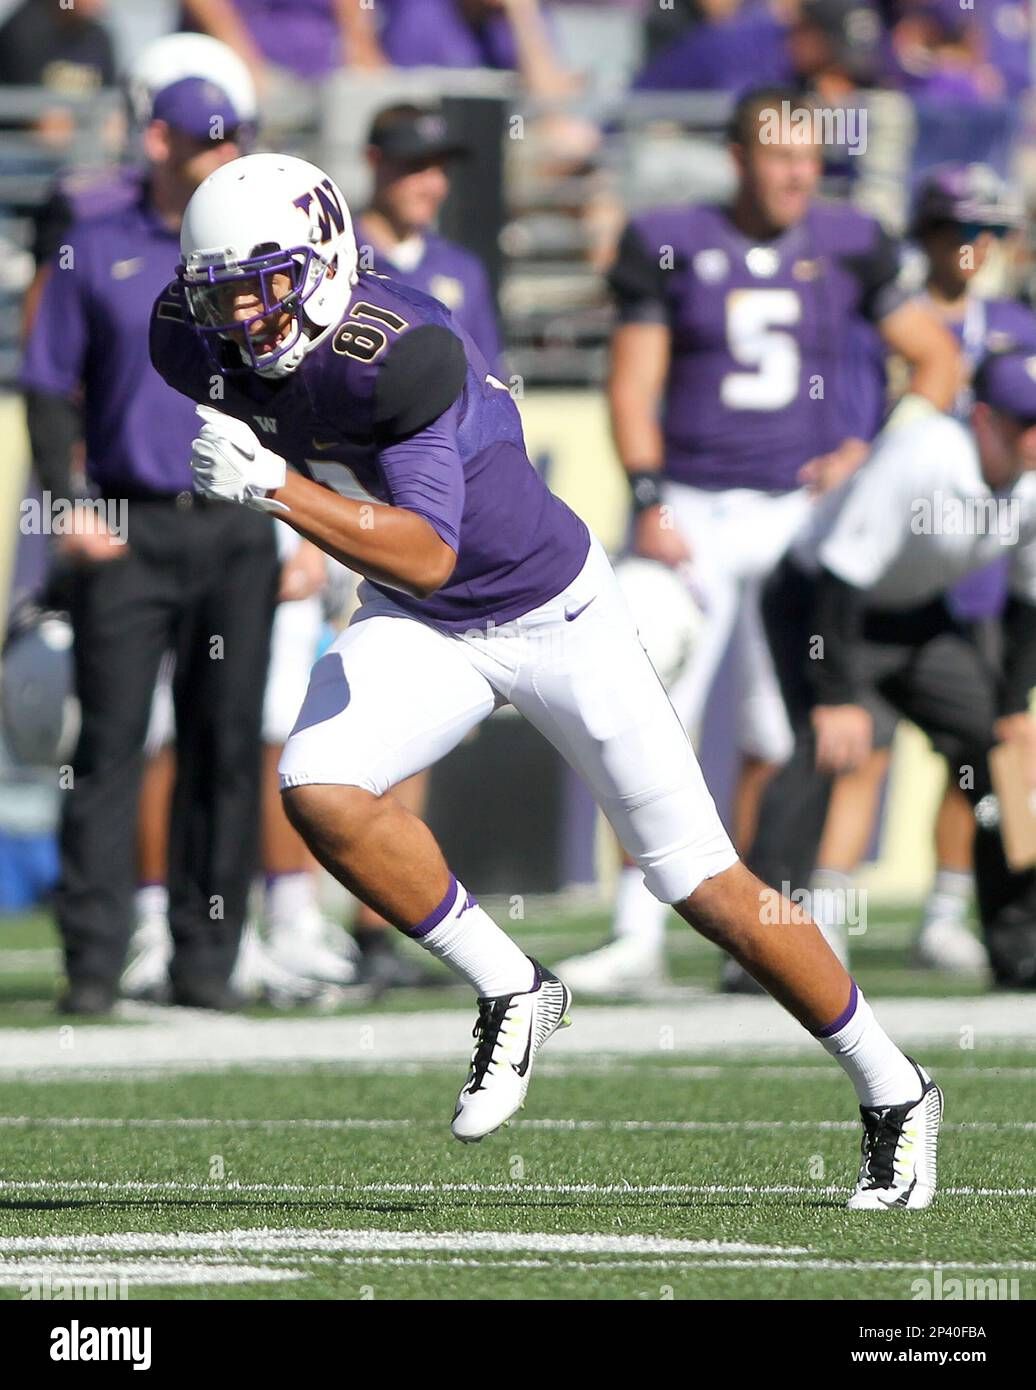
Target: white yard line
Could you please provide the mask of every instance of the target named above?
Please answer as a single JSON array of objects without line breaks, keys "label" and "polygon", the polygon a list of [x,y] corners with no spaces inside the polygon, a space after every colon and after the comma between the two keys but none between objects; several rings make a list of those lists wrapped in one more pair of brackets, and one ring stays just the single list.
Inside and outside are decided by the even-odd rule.
[{"label": "white yard line", "polygon": [[58,968],[62,953],[56,948],[0,949],[0,973],[6,974],[31,972]]},{"label": "white yard line", "polygon": [[[580,1077],[609,1078],[626,1075],[678,1081],[728,1081],[735,1072],[739,1082],[748,1079],[836,1083],[844,1089],[845,1075],[835,1064],[797,1065],[777,1062],[749,1065],[735,1058],[726,1064],[681,1065],[667,1066],[656,1056],[644,1056],[631,1063],[607,1054],[561,1062],[542,1057],[537,1064],[536,1077]],[[70,1070],[28,1066],[0,1072],[0,1084],[30,1081],[35,1085],[73,1081],[79,1083],[159,1083],[171,1077],[222,1075],[229,1069],[221,1060],[213,1059],[188,1063],[157,1063],[135,1068]],[[422,1062],[417,1060],[289,1062],[269,1060],[233,1064],[233,1070],[250,1076],[273,1077],[318,1073],[329,1076],[361,1075],[422,1076],[432,1074],[456,1075],[458,1059]],[[1036,1079],[1036,1067],[948,1065],[943,1060],[938,1067],[939,1080],[1015,1081]],[[1023,1040],[1017,1046],[1032,1046]]]},{"label": "white yard line", "polygon": [[[851,1189],[837,1185],[668,1184],[594,1183],[551,1184],[516,1181],[505,1183],[368,1182],[344,1183],[282,1183],[196,1182],[176,1180],[125,1180],[55,1179],[0,1180],[0,1192],[51,1193],[77,1191],[104,1194],[206,1194],[216,1198],[238,1195],[293,1195],[314,1197],[372,1195],[484,1195],[521,1194],[596,1196],[734,1195],[846,1196]],[[1036,1198],[1036,1187],[993,1188],[963,1187],[939,1187],[940,1195],[965,1197]]]},{"label": "white yard line", "polygon": [[[102,1025],[0,1030],[0,1076],[42,1071],[72,1075],[98,1070],[113,1072],[159,1066],[186,1071],[216,1065],[221,1069],[259,1063],[382,1063],[442,1060],[459,1064],[469,1052],[472,1009],[410,1013],[359,1013],[323,1018],[252,1019],[183,1010],[138,1012],[135,1027]],[[758,1061],[757,1052],[776,1049],[795,1055],[814,1052],[818,1044],[771,1000],[705,995],[686,1004],[656,1004],[621,1007],[576,1005],[574,1027],[550,1041],[551,1059],[643,1054],[720,1053],[747,1061]],[[985,1048],[998,1043],[1036,1041],[1036,1014],[1028,997],[986,996],[949,999],[890,999],[878,1003],[883,1024],[896,1039],[913,1048],[924,1042],[959,1046],[963,1028]]]},{"label": "white yard line", "polygon": [[[583,1260],[566,1258],[561,1268],[565,1273],[576,1270],[597,1272],[629,1270],[648,1271],[756,1269],[849,1272],[922,1271],[930,1275],[936,1268],[942,1271],[973,1271],[988,1275],[1003,1273],[1014,1275],[1036,1271],[1036,1262],[1027,1261],[966,1263],[954,1261],[887,1261],[808,1259],[774,1257],[718,1258],[651,1258]],[[333,1263],[337,1266],[416,1267],[426,1268],[533,1269],[558,1270],[557,1260],[528,1258],[486,1260],[473,1257],[424,1257],[368,1255],[364,1256],[337,1256]]]},{"label": "white yard line", "polygon": [[[105,1117],[0,1115],[0,1128],[99,1129],[125,1130],[130,1129],[164,1129],[315,1130],[338,1131],[441,1127],[442,1119],[342,1117],[316,1118],[128,1117]],[[827,1131],[858,1132],[861,1124],[856,1120],[784,1120],[762,1119],[721,1120],[676,1120],[535,1118],[511,1120],[509,1128],[552,1131],[659,1132]],[[965,1121],[944,1123],[943,1131],[986,1133],[1036,1131],[1036,1121]]]},{"label": "white yard line", "polygon": [[786,1256],[810,1253],[806,1247],[789,1247],[717,1240],[698,1240],[639,1235],[560,1234],[545,1232],[525,1233],[502,1231],[405,1232],[376,1229],[259,1228],[209,1232],[162,1233],[139,1232],[51,1237],[27,1236],[0,1238],[0,1253],[21,1255],[50,1253],[121,1252],[139,1253],[178,1252],[249,1253],[367,1251],[439,1251],[506,1253],[517,1251],[556,1254],[682,1255],[725,1255],[749,1254]]},{"label": "white yard line", "polygon": [[107,1261],[103,1263],[36,1260],[0,1260],[0,1287],[46,1281],[48,1285],[71,1282],[127,1281],[130,1296],[136,1287],[159,1286],[237,1285],[251,1283],[279,1283],[309,1278],[308,1271],[264,1265],[222,1264],[201,1264],[191,1258],[147,1261]]}]

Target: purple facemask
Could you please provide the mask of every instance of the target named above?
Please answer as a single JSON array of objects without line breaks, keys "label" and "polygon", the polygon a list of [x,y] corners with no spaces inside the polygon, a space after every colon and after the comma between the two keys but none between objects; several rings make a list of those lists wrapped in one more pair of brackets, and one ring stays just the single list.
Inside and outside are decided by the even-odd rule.
[{"label": "purple facemask", "polygon": [[[320,285],[321,276],[303,293],[316,254],[312,247],[297,247],[285,250],[279,248],[243,259],[230,268],[216,264],[193,268],[183,265],[178,270],[190,313],[222,370],[259,370],[267,368],[293,349],[305,331],[303,306]],[[283,312],[291,314],[292,327],[285,340],[272,350],[260,352],[250,330],[266,317]],[[232,315],[233,290],[247,284],[257,293],[263,307],[245,319],[235,319]],[[244,360],[240,368],[226,368],[214,338],[225,339],[233,334],[243,335],[232,340],[241,347]],[[292,289],[280,299],[273,296],[272,277],[279,273],[290,275]]]}]

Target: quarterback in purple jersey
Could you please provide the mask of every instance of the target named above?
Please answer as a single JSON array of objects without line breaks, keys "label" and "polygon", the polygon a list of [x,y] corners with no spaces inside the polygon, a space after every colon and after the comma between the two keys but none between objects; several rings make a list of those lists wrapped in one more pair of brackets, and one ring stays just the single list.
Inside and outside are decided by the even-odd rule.
[{"label": "quarterback in purple jersey", "polygon": [[204,424],[191,452],[195,483],[207,496],[268,510],[365,577],[361,608],[318,663],[279,767],[286,810],[318,859],[337,878],[471,985],[479,997],[474,1052],[452,1121],[455,1138],[476,1142],[505,1123],[523,1103],[537,1051],[566,1020],[571,995],[562,980],[523,953],[455,879],[428,829],[389,794],[393,787],[440,757],[503,704],[511,704],[550,740],[584,778],[656,895],[737,956],[837,1058],[853,1082],[863,1111],[865,1159],[851,1204],[856,1209],[927,1205],[933,1198],[941,1094],[928,1075],[894,1046],[808,916],[780,899],[780,931],[761,922],[761,884],[741,866],[716,813],[692,749],[650,665],[601,545],[542,482],[526,455],[517,409],[472,342],[439,302],[359,270],[356,242],[342,193],[321,170],[294,158],[260,154],[234,162],[199,188],[183,220],[181,273],[154,305],[151,358],[168,382],[197,402]]},{"label": "quarterback in purple jersey", "polygon": [[[632,487],[634,552],[686,572],[705,612],[691,663],[669,692],[686,728],[695,734],[722,654],[732,645],[739,673],[738,745],[743,765],[734,816],[734,842],[747,844],[762,784],[791,751],[791,736],[759,616],[759,588],[807,516],[815,496],[862,463],[875,426],[874,355],[862,345],[867,324],[912,367],[910,408],[946,408],[958,381],[957,351],[949,334],[926,308],[909,303],[899,282],[899,250],[875,220],[851,208],[816,201],[822,156],[808,106],[793,89],[758,88],[740,100],[732,117],[730,146],[739,181],[731,204],[662,208],[634,217],[625,234],[610,278],[620,320],[613,336],[609,393],[614,441]],[[620,879],[613,942],[568,966],[575,988],[605,994],[657,982],[663,969],[664,916],[630,864]]]}]

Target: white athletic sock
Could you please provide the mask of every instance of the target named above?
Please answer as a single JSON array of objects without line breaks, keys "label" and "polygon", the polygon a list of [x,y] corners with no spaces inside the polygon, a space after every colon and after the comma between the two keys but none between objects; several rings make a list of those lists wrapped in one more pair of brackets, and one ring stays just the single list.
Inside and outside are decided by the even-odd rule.
[{"label": "white athletic sock", "polygon": [[654,897],[646,887],[642,871],[636,866],[624,865],[620,873],[616,891],[613,930],[613,939],[639,942],[645,949],[661,953],[664,947],[665,925],[669,907]]},{"label": "white athletic sock", "polygon": [[138,887],[135,894],[135,913],[138,922],[152,918],[168,918],[168,891],[165,883],[148,883]]},{"label": "white athletic sock", "polygon": [[964,923],[972,900],[974,885],[972,873],[939,868],[937,872],[930,892],[924,905],[922,923],[922,932],[936,922],[948,920],[959,923]]},{"label": "white athletic sock", "polygon": [[845,1010],[831,1025],[815,1034],[827,1052],[839,1062],[853,1083],[861,1107],[879,1107],[908,1103],[920,1098],[922,1085],[919,1075],[910,1061],[892,1041],[876,1020],[868,1003],[853,981],[849,1002]]},{"label": "white athletic sock", "polygon": [[405,933],[448,966],[474,988],[480,999],[530,991],[535,983],[535,972],[532,962],[501,928],[495,923],[460,883],[451,875],[446,895],[435,911],[416,926]]},{"label": "white athletic sock", "polygon": [[314,876],[309,870],[299,872],[279,873],[267,875],[264,900],[265,914],[271,939],[282,933],[296,936],[305,932],[307,927],[320,926],[320,918],[316,910],[316,886]]}]

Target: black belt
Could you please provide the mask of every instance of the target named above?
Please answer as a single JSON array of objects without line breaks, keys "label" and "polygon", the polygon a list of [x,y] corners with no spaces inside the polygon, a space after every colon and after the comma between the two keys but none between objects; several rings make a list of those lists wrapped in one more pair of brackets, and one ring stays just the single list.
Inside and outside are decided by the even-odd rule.
[{"label": "black belt", "polygon": [[101,501],[118,503],[123,502],[173,506],[183,510],[212,506],[217,500],[187,489],[174,493],[161,493],[139,489],[126,488],[117,492],[105,491],[101,493]]},{"label": "black belt", "polygon": [[966,626],[955,619],[946,604],[944,597],[940,596],[925,604],[903,610],[867,608],[864,613],[862,633],[864,639],[878,644],[899,645],[918,645],[946,632],[966,632]]}]

